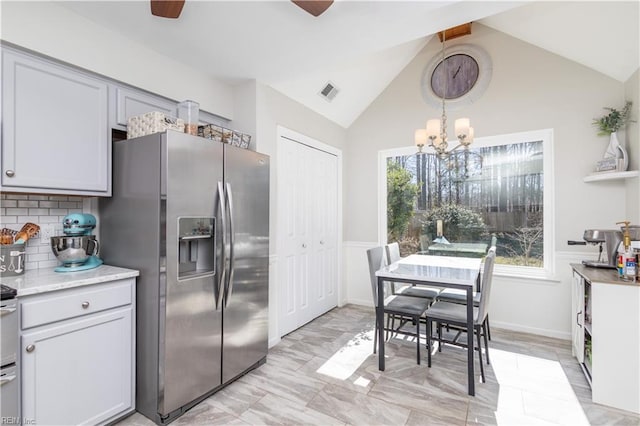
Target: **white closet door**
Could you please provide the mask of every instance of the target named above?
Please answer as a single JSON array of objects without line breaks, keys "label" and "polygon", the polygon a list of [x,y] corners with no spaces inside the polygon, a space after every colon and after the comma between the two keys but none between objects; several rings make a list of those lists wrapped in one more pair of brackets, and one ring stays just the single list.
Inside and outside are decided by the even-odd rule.
[{"label": "white closet door", "polygon": [[289,140],[282,138],[279,153],[279,170],[278,181],[279,207],[278,211],[279,219],[278,249],[280,260],[280,314],[281,336],[299,327],[299,316],[310,316],[307,312],[309,308],[309,291],[310,269],[309,248],[307,243],[310,225],[307,213],[309,199],[308,194],[308,182],[299,177],[308,166],[308,160],[301,145]]},{"label": "white closet door", "polygon": [[321,151],[283,137],[279,139],[278,194],[278,238],[280,314],[279,319],[280,335],[287,334],[336,306],[337,304],[337,156]]},{"label": "white closet door", "polygon": [[313,220],[313,265],[316,269],[311,287],[314,318],[337,306],[337,240],[337,158],[333,155],[315,149],[311,154],[313,158],[314,167],[312,179],[314,180],[315,196],[313,200],[313,209],[310,213]]}]

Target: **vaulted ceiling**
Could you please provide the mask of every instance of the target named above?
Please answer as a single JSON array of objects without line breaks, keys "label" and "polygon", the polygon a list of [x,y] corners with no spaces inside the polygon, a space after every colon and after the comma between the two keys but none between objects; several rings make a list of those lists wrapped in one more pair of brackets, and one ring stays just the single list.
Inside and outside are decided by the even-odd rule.
[{"label": "vaulted ceiling", "polygon": [[[467,22],[478,22],[562,56],[623,82],[639,68],[639,1],[613,2],[593,2],[423,1],[337,1],[322,15],[314,17],[288,1],[187,1],[179,19],[173,20],[151,16],[149,1],[81,1],[63,2],[64,6],[100,25],[113,29],[150,48],[231,84],[253,79],[268,85],[346,128],[357,118],[438,31]],[[341,91],[330,103],[317,94],[329,81]]]}]

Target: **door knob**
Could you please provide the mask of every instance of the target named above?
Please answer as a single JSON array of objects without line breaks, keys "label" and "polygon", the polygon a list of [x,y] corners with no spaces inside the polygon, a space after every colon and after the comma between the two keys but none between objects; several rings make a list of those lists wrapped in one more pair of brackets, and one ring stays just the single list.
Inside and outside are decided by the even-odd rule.
[{"label": "door knob", "polygon": [[15,172],[12,170],[6,170],[5,174],[7,174],[5,175],[9,177],[13,177],[15,176]]},{"label": "door knob", "polygon": [[30,353],[34,351],[35,349],[35,345],[31,344],[26,347],[26,351]]}]

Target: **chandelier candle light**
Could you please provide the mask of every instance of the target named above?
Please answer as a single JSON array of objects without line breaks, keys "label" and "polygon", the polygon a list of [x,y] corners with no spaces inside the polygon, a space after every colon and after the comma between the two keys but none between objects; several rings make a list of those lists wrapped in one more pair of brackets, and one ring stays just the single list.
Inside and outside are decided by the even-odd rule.
[{"label": "chandelier candle light", "polygon": [[471,126],[469,118],[460,118],[455,121],[455,135],[459,143],[449,151],[449,144],[447,132],[447,119],[445,105],[445,101],[447,94],[447,86],[448,76],[447,63],[445,60],[445,30],[442,33],[442,59],[441,63],[444,67],[444,89],[442,92],[442,114],[441,119],[429,119],[426,124],[426,129],[417,129],[414,136],[415,144],[421,153],[428,140],[428,145],[434,148],[439,158],[443,159],[449,157],[452,151],[462,147],[467,151],[474,138],[474,132]]}]

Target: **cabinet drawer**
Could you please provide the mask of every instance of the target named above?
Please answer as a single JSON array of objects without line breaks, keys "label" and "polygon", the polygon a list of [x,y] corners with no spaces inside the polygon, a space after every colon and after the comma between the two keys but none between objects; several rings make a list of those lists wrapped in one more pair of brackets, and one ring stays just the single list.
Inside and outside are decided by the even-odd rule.
[{"label": "cabinet drawer", "polygon": [[21,329],[25,329],[67,319],[81,316],[132,303],[132,280],[122,280],[110,283],[93,285],[79,289],[71,289],[53,293],[29,297],[20,303],[21,311]]}]

